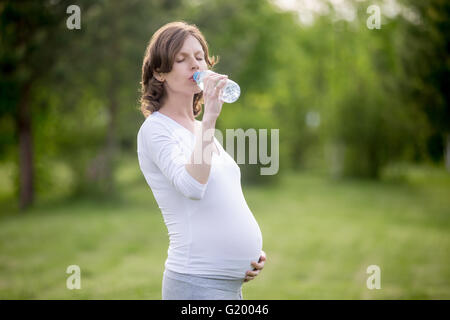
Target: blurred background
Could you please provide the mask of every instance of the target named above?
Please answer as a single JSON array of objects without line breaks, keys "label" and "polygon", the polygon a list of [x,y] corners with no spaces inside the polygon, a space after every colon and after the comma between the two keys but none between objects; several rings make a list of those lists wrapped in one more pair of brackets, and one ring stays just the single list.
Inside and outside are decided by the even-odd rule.
[{"label": "blurred background", "polygon": [[[0,299],[161,299],[161,284],[169,238],[159,209],[139,167],[136,150],[136,134],[145,118],[139,110],[140,77],[145,48],[153,33],[167,22],[182,20],[198,26],[208,41],[210,53],[221,58],[213,70],[227,75],[241,86],[241,97],[235,104],[225,104],[216,125],[219,130],[243,128],[279,129],[280,166],[277,175],[260,175],[261,164],[241,165],[243,193],[262,231],[267,263],[259,276],[244,285],[243,299],[450,299],[450,184],[449,29],[450,3],[444,0],[392,0],[388,1],[306,0],[163,0],[95,1],[81,0],[0,1]],[[68,265],[78,265],[81,270],[81,290],[68,290],[66,285]],[[380,266],[381,288],[372,290],[367,287],[369,265]],[[70,5],[79,5],[81,29],[68,29],[67,22],[72,13],[66,11]],[[380,12],[380,28],[368,28],[374,20],[372,6]]]}]

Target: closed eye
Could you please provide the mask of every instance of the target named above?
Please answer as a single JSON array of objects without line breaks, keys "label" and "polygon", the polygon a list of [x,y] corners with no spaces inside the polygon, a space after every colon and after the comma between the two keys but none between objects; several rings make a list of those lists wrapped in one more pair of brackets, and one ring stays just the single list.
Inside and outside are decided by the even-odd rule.
[{"label": "closed eye", "polygon": [[[201,61],[202,60],[204,59],[202,58],[197,58],[197,60]],[[179,63],[184,61],[184,59],[177,61]]]}]

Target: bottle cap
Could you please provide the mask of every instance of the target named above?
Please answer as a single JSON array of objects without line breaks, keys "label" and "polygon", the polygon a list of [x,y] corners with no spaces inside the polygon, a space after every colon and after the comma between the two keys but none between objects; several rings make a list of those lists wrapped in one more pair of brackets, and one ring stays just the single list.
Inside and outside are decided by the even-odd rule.
[{"label": "bottle cap", "polygon": [[197,82],[199,78],[200,74],[200,72],[198,71],[193,74],[193,79]]}]

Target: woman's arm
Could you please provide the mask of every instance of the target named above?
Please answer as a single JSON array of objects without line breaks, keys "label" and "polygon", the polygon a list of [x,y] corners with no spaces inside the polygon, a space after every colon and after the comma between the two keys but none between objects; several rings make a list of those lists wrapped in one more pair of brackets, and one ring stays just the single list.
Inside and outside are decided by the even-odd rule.
[{"label": "woman's arm", "polygon": [[145,151],[164,175],[176,189],[179,192],[186,197],[193,200],[199,200],[203,198],[207,185],[201,183],[191,176],[186,169],[186,164],[190,161],[183,151],[178,141],[173,136],[171,131],[163,124],[156,120],[143,127],[139,134],[146,148]]},{"label": "woman's arm", "polygon": [[194,150],[191,156],[190,161],[186,166],[186,170],[187,170],[189,174],[202,184],[206,184],[208,180],[211,168],[212,152],[214,144],[214,134],[216,119],[212,118],[207,119],[203,119],[200,128],[196,128],[195,137],[196,135],[196,143],[194,147]]},{"label": "woman's arm", "polygon": [[220,113],[222,108],[223,102],[219,97],[222,89],[226,84],[227,76],[214,73],[212,73],[205,76],[204,83],[205,87],[204,91],[205,109],[201,127],[196,129],[196,143],[190,159],[190,163],[186,164],[186,169],[190,175],[202,184],[206,184],[209,177],[211,166],[212,152],[214,148],[214,135],[216,120]]}]

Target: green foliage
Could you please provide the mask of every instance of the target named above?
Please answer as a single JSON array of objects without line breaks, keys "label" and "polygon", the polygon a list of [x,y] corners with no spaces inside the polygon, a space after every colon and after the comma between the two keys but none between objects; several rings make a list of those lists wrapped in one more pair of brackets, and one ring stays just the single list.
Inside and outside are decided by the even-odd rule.
[{"label": "green foliage", "polygon": [[[136,155],[136,132],[144,119],[138,108],[141,66],[145,48],[152,34],[166,22],[180,20],[196,24],[205,35],[212,55],[219,55],[220,61],[214,70],[228,75],[241,86],[241,97],[236,103],[224,106],[217,123],[219,130],[244,128],[280,129],[279,170],[276,176],[260,176],[261,164],[241,164],[243,183],[276,183],[283,172],[289,168],[327,172],[334,176],[355,176],[377,178],[385,166],[398,161],[442,161],[445,134],[448,130],[448,53],[445,46],[448,41],[448,4],[444,1],[403,1],[403,6],[418,13],[421,23],[413,23],[400,15],[389,17],[381,15],[382,29],[369,30],[366,26],[367,2],[354,2],[357,14],[353,21],[337,19],[331,5],[328,14],[316,16],[313,25],[299,24],[297,13],[279,10],[269,1],[238,0],[222,1],[138,1],[117,2],[104,1],[80,1],[82,30],[68,30],[65,25],[67,2],[27,2],[5,1],[0,7],[1,26],[0,79],[0,160],[11,161],[17,160],[18,138],[16,112],[26,84],[33,80],[28,99],[33,115],[33,128],[36,158],[41,169],[55,160],[64,160],[72,171],[74,193],[91,194],[96,190],[108,195],[114,188],[113,175],[116,159],[122,152]],[[38,170],[39,191],[52,182],[43,170]],[[314,127],[307,120],[312,114],[320,118]],[[89,178],[93,169],[99,173]]]}]

